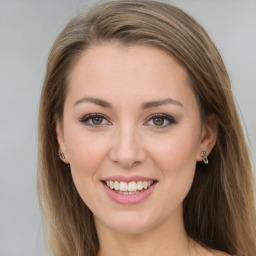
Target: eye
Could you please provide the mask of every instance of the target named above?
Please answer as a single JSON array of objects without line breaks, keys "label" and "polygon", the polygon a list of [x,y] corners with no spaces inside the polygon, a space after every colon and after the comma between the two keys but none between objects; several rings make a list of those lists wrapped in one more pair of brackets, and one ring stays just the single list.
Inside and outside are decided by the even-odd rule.
[{"label": "eye", "polygon": [[153,114],[149,116],[146,123],[151,126],[158,128],[164,128],[176,123],[175,119],[172,117],[168,115],[164,114]]},{"label": "eye", "polygon": [[110,123],[104,115],[95,113],[96,114],[89,114],[80,119],[80,122],[83,123],[88,126],[95,127],[95,128],[102,127],[102,126],[110,124]]}]

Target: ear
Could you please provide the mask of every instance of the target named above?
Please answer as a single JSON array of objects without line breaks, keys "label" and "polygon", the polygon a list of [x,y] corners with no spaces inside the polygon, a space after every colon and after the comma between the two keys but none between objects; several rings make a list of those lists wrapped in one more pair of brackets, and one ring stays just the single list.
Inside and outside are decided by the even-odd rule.
[{"label": "ear", "polygon": [[61,152],[63,153],[65,158],[60,157],[61,161],[62,161],[67,164],[69,164],[68,154],[67,153],[66,149],[64,136],[63,129],[62,125],[60,121],[56,121],[56,130],[57,138],[59,149],[59,153]]},{"label": "ear", "polygon": [[218,124],[216,118],[217,117],[213,114],[211,114],[206,117],[202,128],[200,144],[198,148],[197,157],[197,161],[199,162],[203,160],[201,154],[202,151],[205,151],[207,156],[209,156],[216,143],[217,138],[218,134]]}]

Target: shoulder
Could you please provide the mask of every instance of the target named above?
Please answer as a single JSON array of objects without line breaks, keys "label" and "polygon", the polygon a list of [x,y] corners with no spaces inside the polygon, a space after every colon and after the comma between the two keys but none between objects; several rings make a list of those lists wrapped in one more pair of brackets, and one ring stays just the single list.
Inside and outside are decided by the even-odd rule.
[{"label": "shoulder", "polygon": [[215,250],[211,250],[212,256],[233,256],[229,254],[221,251]]},{"label": "shoulder", "polygon": [[204,247],[196,242],[194,241],[193,240],[193,244],[194,254],[192,255],[196,254],[194,255],[207,256],[233,256],[225,252],[221,251],[208,248]]}]

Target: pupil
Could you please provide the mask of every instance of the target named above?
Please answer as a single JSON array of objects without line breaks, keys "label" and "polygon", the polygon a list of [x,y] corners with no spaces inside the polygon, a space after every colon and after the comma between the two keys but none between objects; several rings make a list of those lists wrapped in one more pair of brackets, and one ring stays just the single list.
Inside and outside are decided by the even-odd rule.
[{"label": "pupil", "polygon": [[102,123],[102,117],[95,117],[92,119],[93,123],[93,124],[98,125]]},{"label": "pupil", "polygon": [[164,121],[164,120],[165,119],[161,118],[157,117],[159,118],[154,118],[153,121],[154,124],[158,126],[163,125]]}]

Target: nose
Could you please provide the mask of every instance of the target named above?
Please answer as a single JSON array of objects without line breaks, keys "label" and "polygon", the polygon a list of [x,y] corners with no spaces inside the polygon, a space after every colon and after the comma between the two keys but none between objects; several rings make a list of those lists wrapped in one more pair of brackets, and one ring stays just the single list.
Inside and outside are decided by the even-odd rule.
[{"label": "nose", "polygon": [[131,127],[127,126],[116,130],[114,135],[113,136],[113,141],[109,156],[112,162],[121,166],[122,168],[129,169],[141,163],[146,160],[146,155],[141,138],[136,130],[130,126]]}]

